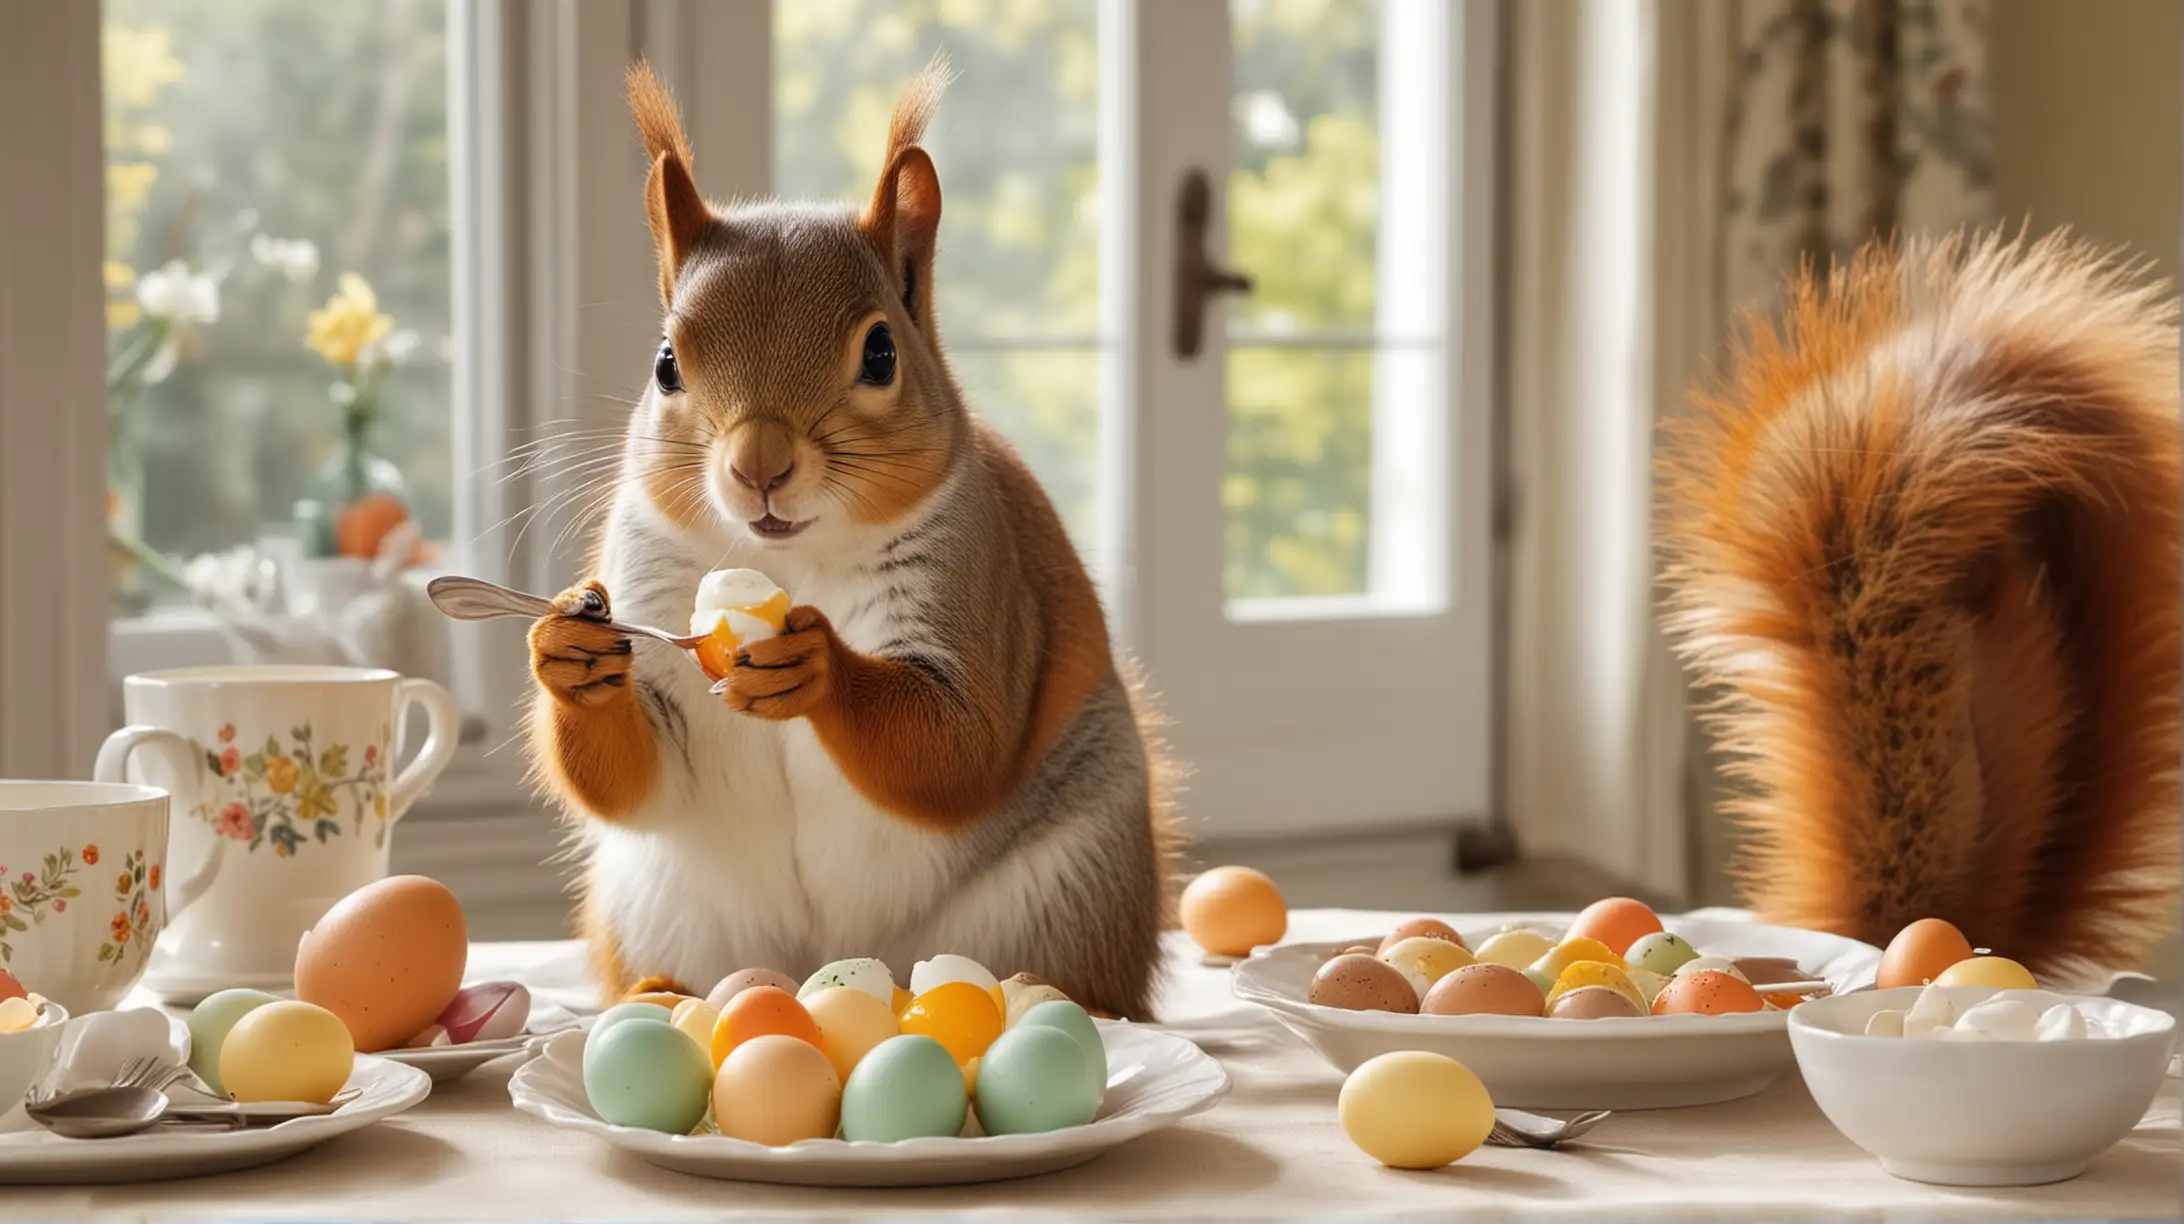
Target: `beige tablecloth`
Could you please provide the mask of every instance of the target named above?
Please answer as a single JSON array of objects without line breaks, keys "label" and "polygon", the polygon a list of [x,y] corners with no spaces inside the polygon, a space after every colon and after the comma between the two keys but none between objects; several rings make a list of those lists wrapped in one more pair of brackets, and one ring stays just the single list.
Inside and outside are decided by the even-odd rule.
[{"label": "beige tablecloth", "polygon": [[[1019,1182],[926,1190],[829,1191],[712,1181],[661,1170],[512,1109],[505,1092],[509,1065],[494,1065],[439,1090],[416,1110],[269,1168],[187,1181],[128,1187],[0,1188],[0,1219],[405,1219],[644,1220],[791,1213],[811,1218],[964,1214],[1061,1218],[1702,1219],[2176,1218],[2184,1169],[2174,1080],[2133,1134],[2070,1183],[2028,1189],[1954,1190],[1895,1180],[1839,1135],[1816,1109],[1794,1073],[1754,1098],[1713,1107],[1616,1115],[1578,1147],[1557,1152],[1484,1148],[1455,1165],[1429,1173],[1388,1171],[1365,1158],[1340,1133],[1334,1107],[1341,1076],[1269,1019],[1229,998],[1225,971],[1203,968],[1179,938],[1170,948],[1177,972],[1162,1009],[1169,1024],[1225,1063],[1233,1091],[1215,1110],[1071,1171]],[[475,949],[473,973],[527,979],[545,996],[583,1004],[573,944],[497,944]],[[1293,915],[1293,939],[1340,938],[1389,926],[1388,915],[1310,910]]]}]

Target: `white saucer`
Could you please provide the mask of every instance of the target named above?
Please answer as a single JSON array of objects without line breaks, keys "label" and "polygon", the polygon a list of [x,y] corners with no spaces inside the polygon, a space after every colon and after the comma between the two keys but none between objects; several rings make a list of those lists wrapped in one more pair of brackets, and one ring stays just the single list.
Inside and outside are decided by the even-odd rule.
[{"label": "white saucer", "polygon": [[226,989],[253,989],[276,994],[292,994],[294,987],[293,973],[207,977],[183,973],[161,973],[155,967],[140,980],[139,987],[170,1007],[185,1008],[193,1007],[210,995]]},{"label": "white saucer", "polygon": [[979,1183],[1037,1175],[1081,1165],[1130,1140],[1167,1127],[1212,1107],[1228,1090],[1228,1078],[1218,1062],[1182,1037],[1132,1024],[1096,1021],[1107,1052],[1110,1079],[1098,1119],[1086,1125],[1041,1134],[920,1138],[891,1143],[826,1139],[773,1147],[718,1135],[675,1135],[604,1123],[593,1113],[582,1084],[581,1063],[584,1033],[564,1033],[549,1040],[543,1053],[520,1067],[509,1082],[515,1107],[556,1125],[584,1131],[661,1167],[712,1178],[831,1187],[897,1187]]},{"label": "white saucer", "polygon": [[167,1180],[240,1170],[276,1162],[410,1108],[428,1097],[432,1082],[424,1071],[372,1056],[358,1056],[347,1087],[359,1090],[359,1095],[331,1114],[295,1119],[269,1127],[223,1132],[158,1132],[100,1140],[65,1139],[39,1128],[0,1134],[0,1184],[108,1184]]}]

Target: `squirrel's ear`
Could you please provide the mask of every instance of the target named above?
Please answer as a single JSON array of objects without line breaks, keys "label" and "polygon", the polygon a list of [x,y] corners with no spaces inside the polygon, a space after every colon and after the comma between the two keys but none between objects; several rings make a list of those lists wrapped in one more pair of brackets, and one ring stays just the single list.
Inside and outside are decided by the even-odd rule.
[{"label": "squirrel's ear", "polygon": [[860,219],[860,226],[880,253],[908,313],[921,330],[929,330],[931,319],[931,274],[942,202],[937,172],[928,153],[916,144],[899,149],[880,181],[871,202]]},{"label": "squirrel's ear", "polygon": [[674,282],[681,266],[712,222],[712,215],[691,177],[689,147],[672,100],[642,59],[628,71],[627,99],[652,165],[646,183],[647,213],[657,254],[663,307],[670,304]]}]

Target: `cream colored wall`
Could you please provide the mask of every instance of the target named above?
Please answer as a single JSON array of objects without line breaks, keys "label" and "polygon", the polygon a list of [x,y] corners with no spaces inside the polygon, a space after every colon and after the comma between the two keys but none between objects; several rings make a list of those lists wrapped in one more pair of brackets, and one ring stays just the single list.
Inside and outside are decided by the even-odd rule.
[{"label": "cream colored wall", "polygon": [[2065,224],[2094,240],[2127,245],[2156,260],[2163,275],[2174,279],[2178,274],[2184,130],[2184,7],[2176,0],[1999,0],[1995,7],[1991,70],[1994,115],[1996,188],[2003,215],[2012,220],[2029,217],[2037,231]]}]

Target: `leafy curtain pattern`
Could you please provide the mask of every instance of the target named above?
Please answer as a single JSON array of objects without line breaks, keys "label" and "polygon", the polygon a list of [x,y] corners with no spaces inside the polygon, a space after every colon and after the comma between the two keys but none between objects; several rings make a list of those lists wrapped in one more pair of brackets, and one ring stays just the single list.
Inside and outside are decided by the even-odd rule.
[{"label": "leafy curtain pattern", "polygon": [[1987,89],[1988,0],[1739,0],[1731,24],[1733,60],[1723,142],[1722,300],[1733,306],[1762,301],[1803,258],[1842,257],[1873,236],[1941,231],[1993,218],[1992,119]]}]

